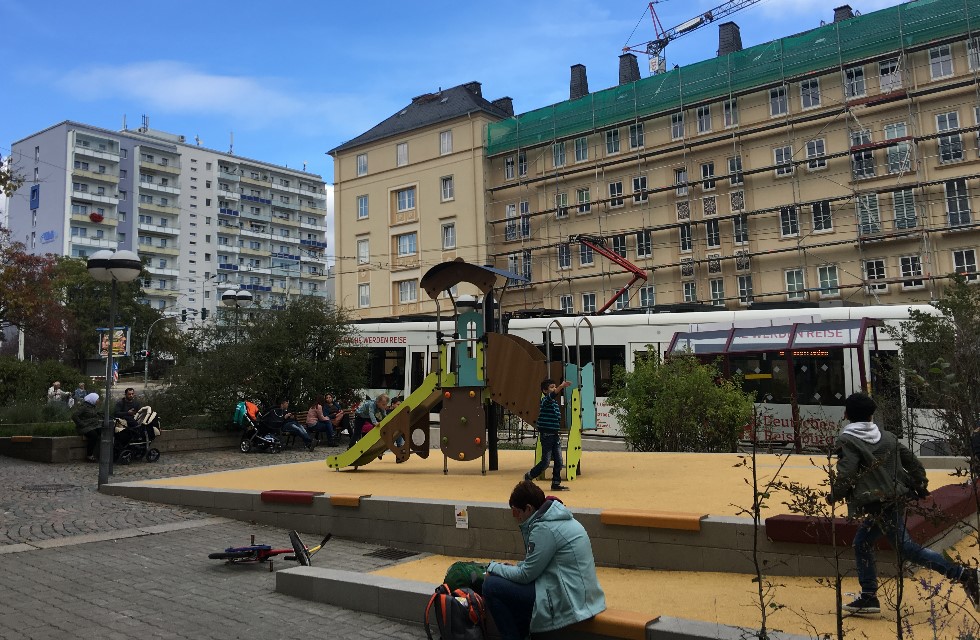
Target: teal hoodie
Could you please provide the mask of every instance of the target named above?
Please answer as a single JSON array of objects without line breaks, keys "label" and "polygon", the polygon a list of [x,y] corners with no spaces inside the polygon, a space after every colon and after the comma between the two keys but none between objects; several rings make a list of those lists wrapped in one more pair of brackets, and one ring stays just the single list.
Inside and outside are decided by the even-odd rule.
[{"label": "teal hoodie", "polygon": [[530,518],[520,525],[526,548],[526,559],[514,565],[491,562],[486,573],[499,576],[520,584],[534,583],[535,589],[535,601],[530,627],[532,633],[552,631],[592,617],[606,609],[604,594],[597,579],[593,554],[587,532],[564,505],[556,499],[548,499]]}]

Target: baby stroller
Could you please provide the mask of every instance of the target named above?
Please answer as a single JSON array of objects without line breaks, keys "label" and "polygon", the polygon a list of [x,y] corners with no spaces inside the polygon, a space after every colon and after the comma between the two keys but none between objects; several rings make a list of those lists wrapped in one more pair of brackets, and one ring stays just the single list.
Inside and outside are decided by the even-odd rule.
[{"label": "baby stroller", "polygon": [[136,460],[157,461],[160,456],[160,451],[150,445],[160,433],[158,416],[150,406],[143,406],[133,417],[133,426],[125,418],[117,418],[115,423],[114,458],[119,464],[127,465]]},{"label": "baby stroller", "polygon": [[238,402],[233,420],[235,424],[244,430],[240,443],[240,450],[244,453],[248,453],[254,450],[275,453],[281,452],[283,447],[281,440],[274,434],[262,426],[257,405],[248,401]]}]

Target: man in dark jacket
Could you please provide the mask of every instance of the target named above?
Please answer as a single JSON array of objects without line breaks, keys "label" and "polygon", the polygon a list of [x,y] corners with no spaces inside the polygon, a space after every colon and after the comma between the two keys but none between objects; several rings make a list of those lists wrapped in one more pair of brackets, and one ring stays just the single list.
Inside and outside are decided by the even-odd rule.
[{"label": "man in dark jacket", "polygon": [[315,447],[315,443],[305,428],[297,422],[293,413],[289,411],[289,405],[290,403],[288,399],[280,399],[278,407],[270,411],[264,418],[265,426],[271,431],[277,434],[287,433],[291,433],[299,437],[303,440],[306,449],[312,452]]},{"label": "man in dark jacket", "polygon": [[893,547],[901,550],[900,558],[936,571],[961,584],[974,608],[980,612],[980,578],[976,569],[953,563],[937,552],[919,545],[909,537],[905,524],[904,504],[909,497],[920,498],[928,495],[926,470],[913,453],[890,432],[881,430],[871,419],[876,407],[874,400],[866,394],[856,393],[846,398],[844,418],[850,422],[841,431],[835,443],[838,462],[827,501],[831,504],[840,500],[847,500],[849,515],[861,519],[854,541],[858,578],[861,588],[860,597],[842,607],[847,611],[858,614],[880,613],[880,605],[877,595],[878,583],[875,564],[875,544],[882,536],[887,536]]},{"label": "man in dark jacket", "polygon": [[143,406],[136,397],[134,388],[125,388],[124,396],[117,401],[115,408],[114,417],[126,420],[127,424],[129,428],[134,428],[138,426],[135,416],[137,412]]},{"label": "man in dark jacket", "polygon": [[96,405],[99,399],[99,395],[93,392],[86,395],[81,402],[77,403],[72,418],[78,432],[86,441],[86,453],[88,461],[98,461],[97,456],[100,432],[102,427],[102,419],[96,411]]}]

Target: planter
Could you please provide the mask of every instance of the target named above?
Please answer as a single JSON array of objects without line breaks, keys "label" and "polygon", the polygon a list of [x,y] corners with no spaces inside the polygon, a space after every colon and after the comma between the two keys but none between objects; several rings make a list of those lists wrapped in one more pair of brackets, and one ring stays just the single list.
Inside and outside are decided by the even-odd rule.
[{"label": "planter", "polygon": [[[0,438],[0,455],[39,462],[62,463],[72,461],[80,461],[85,459],[85,442],[80,436],[52,437],[14,436]],[[163,430],[161,435],[154,440],[153,445],[163,453],[172,452],[237,448],[241,437],[239,432],[216,432],[192,429]]]}]

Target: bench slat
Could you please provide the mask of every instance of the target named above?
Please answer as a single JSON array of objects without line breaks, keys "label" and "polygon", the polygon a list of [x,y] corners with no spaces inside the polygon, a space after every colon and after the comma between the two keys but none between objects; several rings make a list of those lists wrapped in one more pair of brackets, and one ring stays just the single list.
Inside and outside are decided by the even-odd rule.
[{"label": "bench slat", "polygon": [[649,623],[658,620],[659,616],[651,616],[632,611],[615,609],[606,609],[605,611],[590,619],[572,625],[568,629],[573,631],[630,640],[646,640],[646,628]]},{"label": "bench slat", "polygon": [[330,496],[330,502],[332,506],[351,507],[359,507],[362,498],[366,498],[371,496],[371,494],[335,494]]},{"label": "bench slat", "polygon": [[624,509],[611,509],[600,512],[600,521],[604,524],[613,525],[670,529],[693,531],[700,531],[701,520],[705,518],[708,514],[702,514],[679,512],[634,510]]},{"label": "bench slat", "polygon": [[312,504],[315,496],[319,495],[323,495],[323,492],[283,490],[270,490],[264,491],[260,494],[262,502],[294,504]]}]

